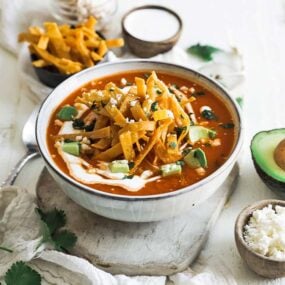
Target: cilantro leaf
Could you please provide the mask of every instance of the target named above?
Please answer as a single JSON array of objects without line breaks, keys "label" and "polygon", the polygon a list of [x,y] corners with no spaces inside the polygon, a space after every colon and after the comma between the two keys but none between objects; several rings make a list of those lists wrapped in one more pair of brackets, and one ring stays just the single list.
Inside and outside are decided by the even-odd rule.
[{"label": "cilantro leaf", "polygon": [[49,229],[51,234],[52,234],[57,230],[62,227],[66,225],[66,216],[64,212],[64,211],[56,209],[56,208],[53,210],[45,213],[41,210],[38,207],[36,210],[40,216],[43,222],[47,225]]},{"label": "cilantro leaf", "polygon": [[[5,251],[12,253],[13,253],[13,250],[9,248],[1,246],[0,245],[0,250]],[[0,284],[1,285],[1,282]]]},{"label": "cilantro leaf", "polygon": [[206,61],[209,61],[213,59],[213,54],[219,51],[220,51],[220,49],[209,45],[200,45],[199,43],[197,44],[192,46],[187,49],[187,52],[200,58]]},{"label": "cilantro leaf", "polygon": [[66,225],[66,216],[64,211],[56,209],[44,213],[43,211],[37,208],[36,210],[40,217],[42,221],[42,239],[38,247],[44,243],[48,243],[52,245],[56,249],[60,251],[68,252],[75,244],[78,238],[71,232],[67,230],[59,230]]},{"label": "cilantro leaf", "polygon": [[71,232],[66,230],[63,230],[58,232],[53,236],[53,240],[55,244],[55,248],[60,251],[67,252],[73,248],[77,240],[77,238],[74,233]]},{"label": "cilantro leaf", "polygon": [[243,106],[243,98],[241,97],[237,97],[236,100],[240,107],[242,108]]},{"label": "cilantro leaf", "polygon": [[40,285],[41,283],[41,277],[38,272],[37,272],[20,260],[19,262],[14,263],[11,268],[7,271],[5,275],[5,279],[6,285]]},{"label": "cilantro leaf", "polygon": [[204,110],[203,110],[201,114],[202,116],[203,117],[208,120],[216,120],[217,118],[217,117],[214,113],[213,111],[206,109]]}]

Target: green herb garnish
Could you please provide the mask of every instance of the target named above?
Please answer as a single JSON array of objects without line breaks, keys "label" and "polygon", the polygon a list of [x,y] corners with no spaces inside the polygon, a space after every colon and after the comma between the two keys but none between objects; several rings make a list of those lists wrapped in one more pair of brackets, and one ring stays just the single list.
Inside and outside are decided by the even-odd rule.
[{"label": "green herb garnish", "polygon": [[5,251],[12,253],[13,253],[13,250],[9,248],[1,246],[0,245],[0,250]]},{"label": "green herb garnish", "polygon": [[158,110],[158,101],[157,103],[156,101],[152,103],[151,106],[151,111],[153,112]]},{"label": "green herb garnish", "polygon": [[67,230],[62,230],[60,229],[66,225],[66,216],[64,211],[56,209],[47,212],[43,212],[40,208],[36,208],[36,212],[38,213],[40,217],[42,222],[42,226],[43,236],[41,241],[38,247],[44,243],[49,243],[53,245],[55,249],[65,252],[69,252],[69,250],[73,248],[77,240],[75,234]]},{"label": "green herb garnish", "polygon": [[205,119],[210,120],[216,120],[217,118],[215,114],[214,114],[212,110],[206,110],[208,109],[204,110],[203,110],[201,114]]},{"label": "green herb garnish", "polygon": [[177,145],[175,142],[171,142],[170,141],[169,146],[171,149],[175,149]]},{"label": "green herb garnish", "polygon": [[213,54],[219,51],[220,51],[220,49],[209,45],[200,45],[199,43],[197,44],[192,46],[187,49],[187,52],[200,58],[206,61],[209,61],[213,59]]},{"label": "green herb garnish", "polygon": [[6,285],[40,285],[41,283],[41,277],[39,273],[27,265],[22,261],[17,261],[19,262],[14,263],[11,267],[6,273],[4,279],[6,283]]},{"label": "green herb garnish", "polygon": [[196,91],[191,95],[197,97],[206,95],[207,94],[203,91]]},{"label": "green herb garnish", "polygon": [[135,176],[133,175],[126,175],[122,178],[125,179],[131,179]]},{"label": "green herb garnish", "polygon": [[72,124],[73,128],[76,129],[80,130],[84,129],[85,125],[84,121],[81,119],[75,119]]},{"label": "green herb garnish", "polygon": [[242,109],[243,106],[243,98],[242,97],[238,97],[237,96],[236,101]]},{"label": "green herb garnish", "polygon": [[187,127],[185,126],[181,127],[176,127],[175,130],[178,137],[185,131],[187,130]]},{"label": "green herb garnish", "polygon": [[163,94],[161,93],[163,92],[159,89],[156,89],[156,93],[159,95]]},{"label": "green herb garnish", "polygon": [[226,124],[222,124],[218,125],[225,129],[229,129],[234,128],[234,124],[232,123],[224,123]]}]

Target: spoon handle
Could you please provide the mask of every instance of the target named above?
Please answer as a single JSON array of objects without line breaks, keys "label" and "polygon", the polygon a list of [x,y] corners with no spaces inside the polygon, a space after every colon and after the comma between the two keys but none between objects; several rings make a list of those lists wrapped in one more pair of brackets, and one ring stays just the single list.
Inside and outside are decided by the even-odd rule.
[{"label": "spoon handle", "polygon": [[21,158],[11,171],[6,179],[1,183],[1,187],[6,186],[13,185],[18,175],[27,162],[34,157],[38,156],[39,154],[40,153],[36,152],[27,151],[25,155]]}]

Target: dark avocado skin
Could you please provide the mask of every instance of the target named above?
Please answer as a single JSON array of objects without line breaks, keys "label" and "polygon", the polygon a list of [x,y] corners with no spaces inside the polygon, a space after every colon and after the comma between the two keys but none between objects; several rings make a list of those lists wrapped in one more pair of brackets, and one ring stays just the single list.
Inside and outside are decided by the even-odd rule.
[{"label": "dark avocado skin", "polygon": [[[250,150],[251,148],[251,156],[255,169],[259,176],[266,185],[276,194],[282,198],[285,199],[285,183],[277,180],[270,176],[262,170],[255,160],[253,153],[251,147],[252,149],[253,142],[255,138],[259,133],[257,133],[253,138],[250,145],[251,145]],[[284,131],[284,129],[276,129],[274,130],[265,131],[269,136],[271,132],[281,130],[279,131]]]},{"label": "dark avocado skin", "polygon": [[256,162],[254,157],[252,153],[252,159],[254,163],[255,168],[258,174],[265,184],[276,194],[282,198],[285,199],[285,183],[278,181],[267,174],[262,170]]}]

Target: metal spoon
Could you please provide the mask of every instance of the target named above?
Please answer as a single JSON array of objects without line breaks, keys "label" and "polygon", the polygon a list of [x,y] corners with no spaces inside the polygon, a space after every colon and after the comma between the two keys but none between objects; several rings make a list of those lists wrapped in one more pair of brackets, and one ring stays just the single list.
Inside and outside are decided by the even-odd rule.
[{"label": "metal spoon", "polygon": [[13,185],[18,175],[26,163],[31,159],[39,155],[38,149],[35,136],[35,130],[36,120],[39,108],[39,106],[37,106],[32,112],[30,116],[25,124],[23,129],[22,132],[22,140],[27,149],[26,153],[18,162],[11,171],[10,173],[4,182],[2,182],[1,187],[11,185]]}]

